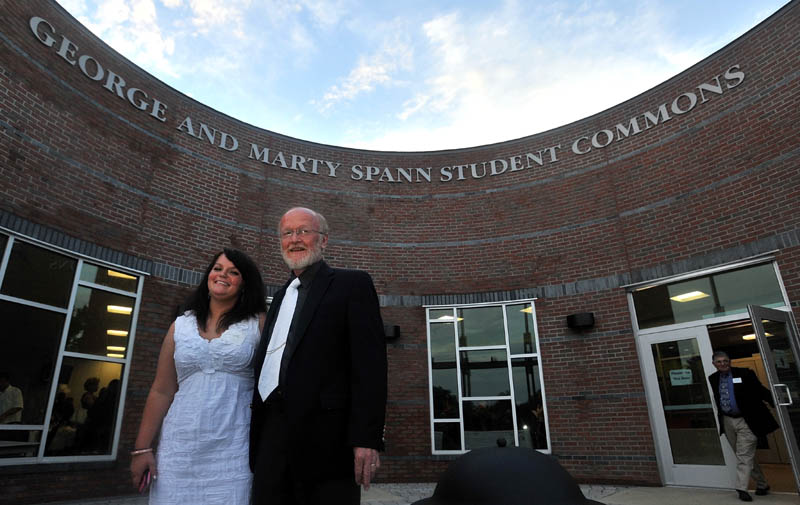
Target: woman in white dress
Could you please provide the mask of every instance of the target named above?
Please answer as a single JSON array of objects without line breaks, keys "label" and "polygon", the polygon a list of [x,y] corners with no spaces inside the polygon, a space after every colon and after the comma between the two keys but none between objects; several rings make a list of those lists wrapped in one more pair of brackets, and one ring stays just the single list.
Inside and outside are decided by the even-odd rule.
[{"label": "woman in white dress", "polygon": [[[185,311],[170,327],[162,344],[155,377],[146,402],[131,461],[131,474],[135,487],[148,482],[148,470],[151,478],[150,505],[188,505],[247,505],[250,501],[252,478],[248,463],[250,411],[254,384],[251,362],[261,334],[266,308],[263,282],[256,264],[241,251],[226,249],[213,258],[203,279],[187,302]],[[161,433],[157,450],[152,446],[159,429]]]}]

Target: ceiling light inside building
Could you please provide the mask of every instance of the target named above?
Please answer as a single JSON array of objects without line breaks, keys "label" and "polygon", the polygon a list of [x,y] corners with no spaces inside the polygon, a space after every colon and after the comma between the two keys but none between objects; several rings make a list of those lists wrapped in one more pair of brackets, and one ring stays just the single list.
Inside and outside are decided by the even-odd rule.
[{"label": "ceiling light inside building", "polygon": [[130,315],[132,311],[132,307],[113,305],[107,305],[107,311],[111,313],[119,314]]},{"label": "ceiling light inside building", "polygon": [[133,280],[138,279],[134,276],[133,276],[120,272],[109,269],[107,270],[107,274],[109,277],[113,277]]},{"label": "ceiling light inside building", "polygon": [[[747,334],[742,336],[742,339],[745,340],[754,340],[756,339],[756,335],[754,333],[752,334]],[[769,337],[774,336],[771,333],[767,332],[765,334],[766,337]]]},{"label": "ceiling light inside building", "polygon": [[124,330],[120,330],[108,329],[106,333],[108,334],[106,335],[112,336],[127,337],[128,335],[128,331]]},{"label": "ceiling light inside building", "polygon": [[710,296],[702,291],[692,291],[685,293],[670,297],[671,300],[678,302],[687,302],[703,298]]}]

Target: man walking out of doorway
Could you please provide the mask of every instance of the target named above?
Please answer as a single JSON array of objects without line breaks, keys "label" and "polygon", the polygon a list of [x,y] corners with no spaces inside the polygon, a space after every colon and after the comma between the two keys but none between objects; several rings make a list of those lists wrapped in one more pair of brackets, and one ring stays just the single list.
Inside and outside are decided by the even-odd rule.
[{"label": "man walking out of doorway", "polygon": [[775,406],[770,391],[762,385],[753,371],[747,368],[731,367],[729,355],[723,351],[715,351],[712,356],[712,362],[717,371],[708,377],[715,399],[719,423],[720,435],[724,433],[736,455],[737,461],[736,489],[740,500],[749,502],[753,499],[747,491],[751,474],[756,483],[755,495],[766,495],[770,488],[755,457],[757,447],[767,447],[766,435],[776,430],[779,426],[764,403]]}]

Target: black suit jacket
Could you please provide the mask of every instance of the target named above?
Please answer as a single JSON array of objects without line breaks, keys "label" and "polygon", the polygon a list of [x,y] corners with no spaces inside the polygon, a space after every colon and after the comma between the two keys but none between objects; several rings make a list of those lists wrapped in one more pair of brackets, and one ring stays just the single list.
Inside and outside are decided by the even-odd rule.
[{"label": "black suit jacket", "polygon": [[[747,368],[731,367],[731,372],[734,378],[741,378],[741,382],[734,382],[734,392],[736,403],[745,421],[750,429],[759,439],[759,445],[762,446],[766,441],[764,437],[768,434],[776,430],[779,426],[767,408],[765,402],[774,407],[774,402],[770,391],[762,385],[753,371]],[[716,372],[708,377],[714,395],[718,418],[720,435],[724,433],[724,427],[722,410],[720,406],[720,398],[719,389],[720,373]]]},{"label": "black suit jacket", "polygon": [[[371,278],[367,272],[332,268],[323,262],[313,280],[305,302],[295,321],[295,346],[289,360],[284,379],[280,385],[284,395],[289,427],[288,439],[293,448],[289,458],[289,466],[302,470],[302,475],[310,479],[349,478],[353,477],[353,447],[382,448],[387,388],[387,365],[385,339],[377,295]],[[250,435],[250,465],[254,472],[266,408],[255,385]],[[277,315],[288,283],[273,298],[254,360],[255,377],[258,382],[270,337],[267,333]]]}]

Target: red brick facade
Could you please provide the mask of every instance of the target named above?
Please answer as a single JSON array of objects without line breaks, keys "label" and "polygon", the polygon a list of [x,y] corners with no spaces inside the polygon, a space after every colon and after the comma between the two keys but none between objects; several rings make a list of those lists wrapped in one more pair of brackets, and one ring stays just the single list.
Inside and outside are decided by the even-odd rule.
[{"label": "red brick facade", "polygon": [[[229,244],[250,252],[260,265],[266,282],[274,291],[286,278],[274,227],[289,206],[304,205],[326,214],[332,230],[327,258],[332,265],[368,269],[381,296],[384,322],[401,327],[401,337],[389,343],[389,397],[386,452],[380,478],[386,481],[433,481],[451,458],[431,455],[425,313],[422,305],[535,298],[553,453],[581,482],[660,484],[660,479],[638,357],[624,285],[705,268],[773,250],[795,314],[800,313],[800,3],[796,0],[736,41],[668,81],[609,110],[547,132],[499,144],[455,150],[411,153],[364,151],[317,144],[258,129],[210,109],[153,78],[102,43],[52,1],[4,2],[0,31],[0,227],[147,272],[116,462],[0,467],[1,503],[29,503],[129,493],[128,456],[155,367],[160,342],[176,307],[212,253]],[[565,315],[593,311],[598,324],[580,334],[566,327]]]}]

